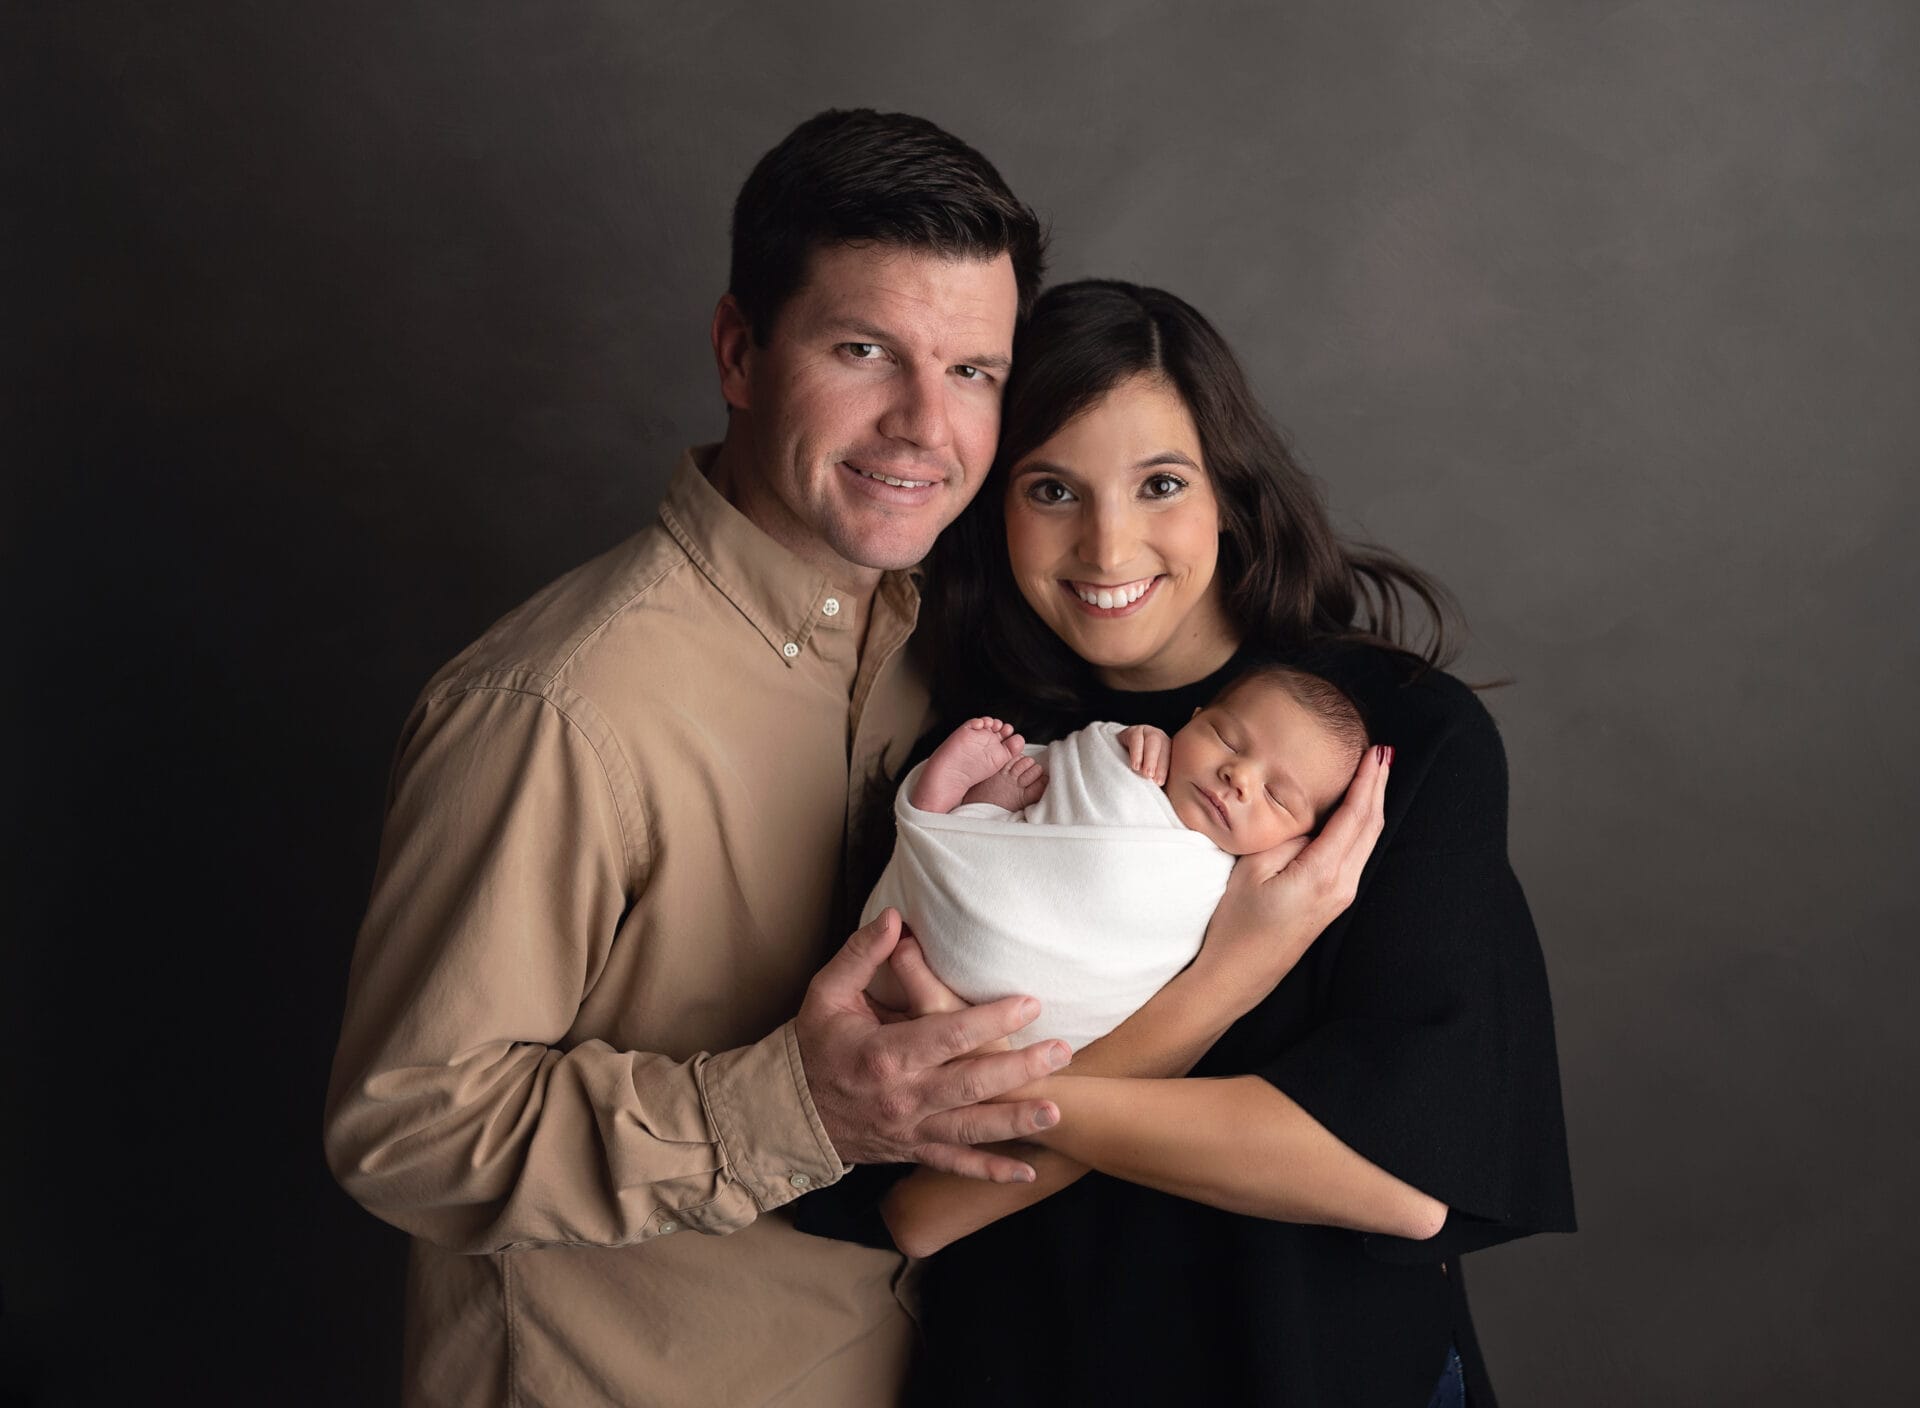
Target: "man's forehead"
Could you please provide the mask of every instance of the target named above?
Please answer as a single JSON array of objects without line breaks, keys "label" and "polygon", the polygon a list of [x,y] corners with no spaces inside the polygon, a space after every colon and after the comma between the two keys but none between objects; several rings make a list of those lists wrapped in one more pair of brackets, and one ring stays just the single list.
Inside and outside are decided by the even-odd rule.
[{"label": "man's forehead", "polygon": [[861,244],[817,247],[810,255],[807,274],[789,307],[809,325],[864,324],[873,330],[942,338],[957,335],[995,340],[1000,351],[1010,350],[1018,298],[1010,257],[1003,253],[983,259],[904,246]]}]

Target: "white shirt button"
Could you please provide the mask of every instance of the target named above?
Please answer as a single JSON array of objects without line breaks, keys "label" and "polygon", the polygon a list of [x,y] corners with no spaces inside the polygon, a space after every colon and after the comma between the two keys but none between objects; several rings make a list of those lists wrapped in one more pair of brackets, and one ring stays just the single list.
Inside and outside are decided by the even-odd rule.
[{"label": "white shirt button", "polygon": [[803,1191],[811,1187],[812,1182],[810,1176],[804,1173],[795,1173],[789,1176],[789,1184],[796,1189]]},{"label": "white shirt button", "polygon": [[840,609],[840,604],[837,598],[829,597],[824,602],[822,606],[823,613],[830,617],[837,615]]},{"label": "white shirt button", "polygon": [[800,648],[796,643],[789,641],[781,647],[783,656],[789,659],[795,658],[800,652]]},{"label": "white shirt button", "polygon": [[662,1222],[659,1226],[659,1232],[663,1234],[669,1234],[679,1231],[679,1223],[670,1220]]}]

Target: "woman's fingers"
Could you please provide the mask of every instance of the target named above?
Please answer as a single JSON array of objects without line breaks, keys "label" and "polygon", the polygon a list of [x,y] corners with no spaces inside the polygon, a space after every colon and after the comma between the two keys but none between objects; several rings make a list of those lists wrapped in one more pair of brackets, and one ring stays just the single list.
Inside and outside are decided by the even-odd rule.
[{"label": "woman's fingers", "polygon": [[1350,871],[1355,883],[1380,833],[1384,818],[1384,796],[1391,750],[1376,746],[1366,751],[1341,803],[1310,847],[1316,861],[1324,859],[1331,871],[1343,875]]},{"label": "woman's fingers", "polygon": [[888,961],[906,996],[907,1010],[916,1016],[960,1010],[969,1005],[942,982],[927,963],[923,951],[915,938],[902,936]]},{"label": "woman's fingers", "polygon": [[1277,875],[1289,867],[1311,842],[1312,838],[1305,836],[1293,837],[1265,851],[1245,855],[1237,862],[1230,883],[1259,884]]}]

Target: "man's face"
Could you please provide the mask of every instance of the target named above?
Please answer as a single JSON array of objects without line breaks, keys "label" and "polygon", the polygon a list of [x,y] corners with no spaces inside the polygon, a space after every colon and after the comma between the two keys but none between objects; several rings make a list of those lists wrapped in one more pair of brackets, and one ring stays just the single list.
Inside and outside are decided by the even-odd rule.
[{"label": "man's face", "polygon": [[736,372],[722,358],[723,388],[748,448],[738,503],[765,530],[795,552],[848,582],[866,574],[846,571],[843,564],[870,571],[904,568],[920,561],[978,488],[995,454],[1002,389],[1010,362],[1018,295],[1010,258],[954,259],[913,248],[871,246],[817,248],[810,257],[806,282],[779,311],[765,346],[743,343]]}]

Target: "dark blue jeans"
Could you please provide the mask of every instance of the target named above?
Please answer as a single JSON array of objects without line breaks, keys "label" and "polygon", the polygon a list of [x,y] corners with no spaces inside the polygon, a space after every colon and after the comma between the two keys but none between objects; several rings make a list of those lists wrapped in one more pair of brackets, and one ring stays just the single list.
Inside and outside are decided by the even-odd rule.
[{"label": "dark blue jeans", "polygon": [[1446,1365],[1429,1401],[1428,1408],[1465,1408],[1465,1394],[1463,1368],[1456,1349],[1450,1348]]}]

